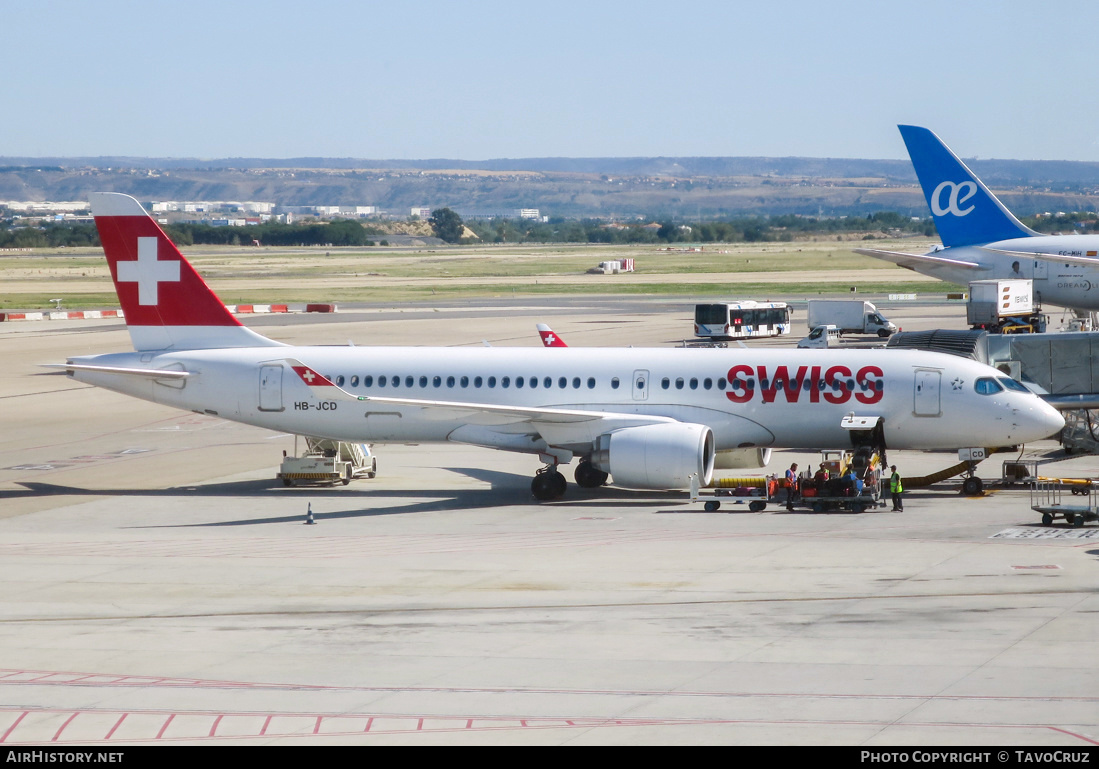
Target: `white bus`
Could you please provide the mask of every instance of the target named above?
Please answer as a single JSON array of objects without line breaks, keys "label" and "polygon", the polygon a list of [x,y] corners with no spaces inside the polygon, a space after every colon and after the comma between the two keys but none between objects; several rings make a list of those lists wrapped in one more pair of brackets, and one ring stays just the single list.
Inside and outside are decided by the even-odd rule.
[{"label": "white bus", "polygon": [[703,304],[696,304],[694,325],[696,337],[719,340],[786,335],[790,334],[792,310],[785,302],[759,302],[749,301]]}]

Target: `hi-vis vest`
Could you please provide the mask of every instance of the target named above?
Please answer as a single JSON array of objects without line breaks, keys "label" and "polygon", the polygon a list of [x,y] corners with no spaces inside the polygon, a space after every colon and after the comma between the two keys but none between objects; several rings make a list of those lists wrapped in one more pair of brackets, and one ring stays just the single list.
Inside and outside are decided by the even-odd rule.
[{"label": "hi-vis vest", "polygon": [[903,489],[900,474],[894,471],[890,479],[891,493],[902,493]]}]

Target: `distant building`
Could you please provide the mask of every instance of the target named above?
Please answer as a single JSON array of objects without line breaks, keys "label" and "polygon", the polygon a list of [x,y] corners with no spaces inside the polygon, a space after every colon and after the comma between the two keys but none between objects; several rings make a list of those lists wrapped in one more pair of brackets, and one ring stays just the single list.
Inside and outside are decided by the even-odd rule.
[{"label": "distant building", "polygon": [[413,217],[418,217],[422,219],[430,219],[432,209],[428,207],[412,207],[409,215]]},{"label": "distant building", "polygon": [[520,209],[515,212],[519,219],[538,220],[542,219],[539,209]]}]

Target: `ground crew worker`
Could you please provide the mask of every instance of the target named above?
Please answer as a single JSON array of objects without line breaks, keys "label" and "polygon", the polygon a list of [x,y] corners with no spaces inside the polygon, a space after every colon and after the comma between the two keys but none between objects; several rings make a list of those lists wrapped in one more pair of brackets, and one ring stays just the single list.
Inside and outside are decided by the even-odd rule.
[{"label": "ground crew worker", "polygon": [[893,506],[892,511],[897,512],[903,512],[903,505],[902,500],[903,486],[901,477],[897,470],[896,465],[892,465],[890,468],[892,472],[890,479],[890,488]]},{"label": "ground crew worker", "polygon": [[798,465],[794,462],[785,473],[785,481],[787,492],[787,510],[793,511],[793,503],[796,495],[798,482],[797,473]]}]

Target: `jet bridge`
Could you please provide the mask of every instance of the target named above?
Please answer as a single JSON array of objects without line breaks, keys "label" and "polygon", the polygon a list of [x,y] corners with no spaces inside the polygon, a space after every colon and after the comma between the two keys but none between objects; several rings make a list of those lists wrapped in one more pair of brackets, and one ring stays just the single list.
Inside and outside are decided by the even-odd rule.
[{"label": "jet bridge", "polygon": [[1062,434],[1062,442],[1068,451],[1099,453],[1099,332],[1073,332],[1019,335],[1001,335],[978,331],[935,330],[931,331],[897,333],[889,340],[888,347],[934,350],[971,358],[989,364],[1015,379],[1028,383],[1044,394],[1047,401],[1064,410],[1067,424]]}]

